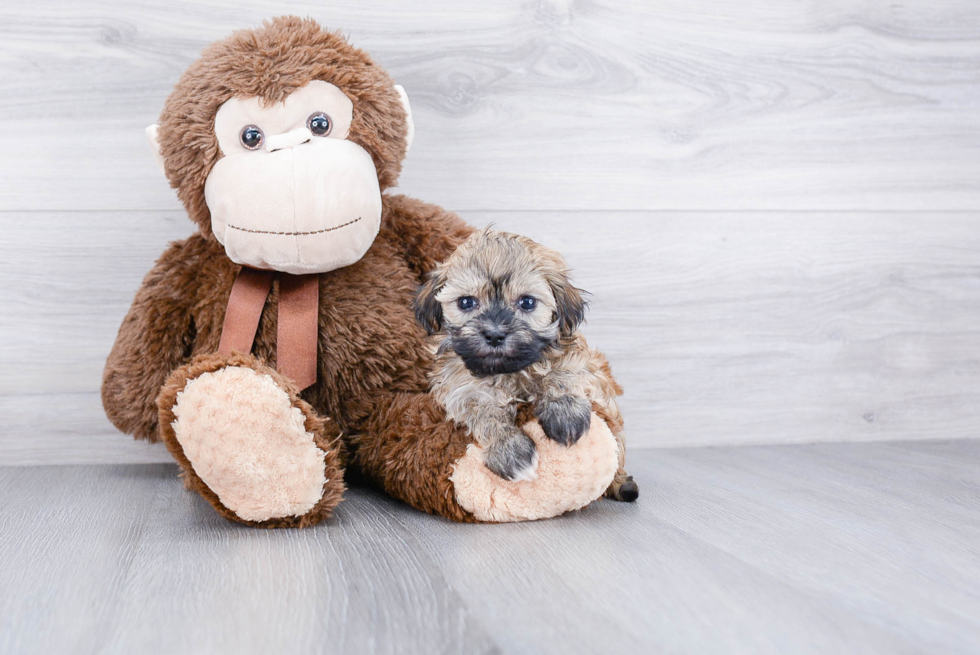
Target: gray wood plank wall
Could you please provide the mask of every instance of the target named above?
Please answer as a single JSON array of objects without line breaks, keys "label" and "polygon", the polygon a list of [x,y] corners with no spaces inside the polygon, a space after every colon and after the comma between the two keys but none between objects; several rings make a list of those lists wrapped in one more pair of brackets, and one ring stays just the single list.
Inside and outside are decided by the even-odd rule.
[{"label": "gray wood plank wall", "polygon": [[587,335],[607,352],[626,389],[624,403],[631,447],[977,437],[980,414],[980,6],[971,1],[879,3],[868,0],[643,2],[498,1],[460,3],[375,1],[355,3],[54,1],[0,5],[0,312],[0,462],[10,463],[165,461],[168,454],[117,434],[102,415],[97,393],[102,364],[139,281],[168,241],[192,232],[180,206],[153,162],[143,136],[176,79],[204,44],[282,12],[309,15],[350,35],[406,86],[414,104],[417,134],[400,190],[460,212],[469,221],[524,233],[564,252],[594,299]]}]

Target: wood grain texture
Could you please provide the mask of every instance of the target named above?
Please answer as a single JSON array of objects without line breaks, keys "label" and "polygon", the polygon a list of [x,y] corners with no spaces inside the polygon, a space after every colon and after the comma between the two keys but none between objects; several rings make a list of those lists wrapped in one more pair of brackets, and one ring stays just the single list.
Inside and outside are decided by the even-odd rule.
[{"label": "wood grain texture", "polygon": [[[628,465],[641,486],[637,507],[603,503],[552,522],[480,527],[466,532],[406,512],[401,515],[450,581],[508,652],[660,652],[683,653],[971,653],[980,648],[977,538],[980,534],[980,442],[925,444],[841,444],[783,447],[705,448],[635,452]],[[501,602],[499,598],[520,598],[521,602]]]},{"label": "wood grain texture", "polygon": [[[524,233],[564,253],[575,271],[575,281],[593,294],[586,333],[591,343],[605,351],[626,391],[623,403],[630,447],[977,437],[980,420],[980,226],[971,214],[865,213],[667,213],[464,212],[469,222]],[[0,299],[0,366],[10,373],[0,378],[0,461],[19,464],[169,461],[166,451],[135,444],[116,432],[102,414],[98,392],[104,360],[139,282],[167,241],[190,233],[190,222],[179,212],[37,212],[0,214],[10,221],[0,235],[0,279],[17,280]]]},{"label": "wood grain texture", "polygon": [[435,2],[302,3],[275,1],[137,2],[52,0],[41,5],[7,3],[0,7],[0,126],[8,154],[0,160],[0,463],[167,462],[167,453],[118,436],[102,415],[97,392],[101,368],[134,292],[166,242],[192,230],[144,143],[143,127],[154,120],[172,84],[205,44],[278,13],[309,15],[347,32],[410,90],[416,112],[417,138],[403,175],[403,190],[461,212],[469,220],[527,234],[566,253],[595,300],[587,335],[608,354],[627,391],[623,402],[631,447],[710,444],[975,437],[980,426],[980,369],[978,315],[980,177],[980,9],[967,0],[882,5],[868,0],[769,2],[514,1],[450,4]]},{"label": "wood grain texture", "polygon": [[0,651],[7,653],[51,652],[150,653],[310,653],[495,652],[492,643],[428,560],[420,560],[405,530],[353,499],[324,530],[262,531],[229,524],[179,485],[174,467],[157,465],[131,467],[2,469],[0,484],[4,499],[0,550],[7,559],[0,572]]},{"label": "wood grain texture", "polygon": [[231,31],[282,13],[309,15],[346,33],[390,71],[414,99],[418,136],[401,181],[406,192],[457,209],[739,209],[980,210],[980,182],[975,174],[980,146],[980,9],[971,1],[881,3],[870,0],[768,2],[761,0],[644,1],[500,0],[485,3],[399,2],[384,0],[357,3],[213,0],[204,3],[103,0],[53,0],[42,4],[6,3],[0,9],[0,113],[6,156],[0,160],[0,206],[20,210],[176,209],[178,204],[149,155],[142,129],[155,120],[174,81],[205,45]]},{"label": "wood grain texture", "polygon": [[457,525],[419,513],[371,489],[354,489],[329,523],[305,530],[263,532],[220,520],[203,501],[180,487],[174,465],[0,468],[0,652],[163,653],[181,652],[490,653],[972,653],[980,649],[980,441],[972,441],[652,450],[634,453],[630,465],[643,491],[636,505],[601,501],[581,512],[532,524]]}]

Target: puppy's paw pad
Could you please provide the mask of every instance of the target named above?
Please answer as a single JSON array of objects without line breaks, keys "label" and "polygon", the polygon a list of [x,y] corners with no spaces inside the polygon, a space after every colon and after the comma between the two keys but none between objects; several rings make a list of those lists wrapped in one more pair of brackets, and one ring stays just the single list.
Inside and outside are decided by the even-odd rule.
[{"label": "puppy's paw pad", "polygon": [[537,409],[535,413],[546,436],[560,444],[568,446],[575,444],[588,430],[591,420],[591,405],[585,398],[571,395],[566,395],[555,399],[542,402]]}]

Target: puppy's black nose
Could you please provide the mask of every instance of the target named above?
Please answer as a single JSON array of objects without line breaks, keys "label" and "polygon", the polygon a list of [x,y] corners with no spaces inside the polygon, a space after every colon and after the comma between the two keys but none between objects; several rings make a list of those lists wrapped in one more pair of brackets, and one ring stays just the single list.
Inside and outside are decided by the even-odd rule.
[{"label": "puppy's black nose", "polygon": [[507,338],[507,333],[499,327],[490,327],[482,329],[482,333],[486,341],[491,347],[500,347]]}]

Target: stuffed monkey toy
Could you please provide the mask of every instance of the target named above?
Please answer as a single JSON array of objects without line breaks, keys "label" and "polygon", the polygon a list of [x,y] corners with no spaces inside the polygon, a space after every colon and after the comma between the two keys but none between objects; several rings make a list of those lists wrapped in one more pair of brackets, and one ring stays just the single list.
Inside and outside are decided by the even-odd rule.
[{"label": "stuffed monkey toy", "polygon": [[614,433],[623,429],[619,415],[593,416],[587,434],[571,448],[550,442],[533,419],[522,425],[539,450],[539,475],[535,481],[513,482],[497,477],[482,465],[480,449],[463,428],[452,423],[427,389],[434,355],[412,311],[413,297],[430,272],[473,232],[456,216],[436,206],[384,192],[394,186],[414,131],[407,96],[365,53],[310,20],[284,16],[210,45],[181,77],[165,105],[158,124],[147,131],[161,165],[198,231],[169,246],[145,278],[121,327],[103,373],[102,398],[107,415],[119,429],[139,439],[164,442],[180,466],[185,484],[230,520],[263,527],[309,526],[325,519],[342,498],[345,468],[353,467],[390,494],[416,508],[458,521],[505,521],[543,518],[586,506],[610,488],[621,469]]}]

